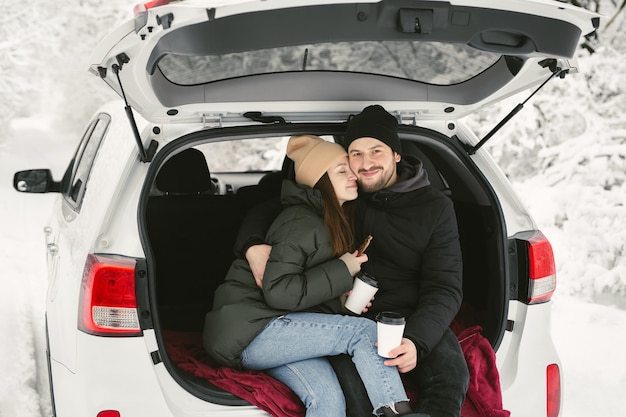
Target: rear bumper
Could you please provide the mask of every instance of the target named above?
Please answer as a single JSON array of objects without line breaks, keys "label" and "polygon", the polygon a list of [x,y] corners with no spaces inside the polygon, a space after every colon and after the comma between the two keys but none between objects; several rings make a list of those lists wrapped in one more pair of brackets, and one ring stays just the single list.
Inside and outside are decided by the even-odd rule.
[{"label": "rear bumper", "polygon": [[560,401],[562,410],[563,375],[561,363],[553,342],[551,331],[551,302],[529,306],[515,301],[510,305],[509,318],[514,320],[514,327],[512,332],[507,332],[497,353],[497,362],[500,375],[504,409],[511,411],[511,415],[542,417],[547,415],[547,367],[555,363],[561,370],[561,394]]},{"label": "rear bumper", "polygon": [[96,417],[102,410],[116,410],[124,417],[193,417],[246,416],[265,417],[269,415],[254,406],[227,406],[210,403],[191,394],[175,381],[162,363],[153,364],[145,337],[99,337],[77,332],[78,350],[77,367],[75,372],[49,356],[50,377],[56,417],[71,417],[75,416]]},{"label": "rear bumper", "polygon": [[154,372],[142,338],[108,338],[91,336],[78,332],[78,365],[75,373],[53,358],[49,358],[51,383],[53,387],[53,400],[56,417],[81,416],[96,417],[101,410],[118,410],[123,417],[144,416],[173,417],[166,404],[155,378]]},{"label": "rear bumper", "polygon": [[[268,415],[254,407],[222,406],[201,400],[183,389],[172,377],[161,363],[154,365],[143,337],[123,338],[112,338],[93,336],[78,332],[78,365],[74,373],[52,356],[48,358],[49,362],[52,401],[56,416],[96,416],[101,410],[118,410],[123,417],[142,417],[146,415],[157,417],[217,416],[237,415],[260,416]],[[515,322],[513,332],[507,332],[497,353],[497,363],[500,375],[503,399],[503,407],[514,415],[546,416],[547,402],[547,368],[551,363],[562,367],[551,336],[551,303],[529,306],[515,302],[510,306],[509,318]]]}]

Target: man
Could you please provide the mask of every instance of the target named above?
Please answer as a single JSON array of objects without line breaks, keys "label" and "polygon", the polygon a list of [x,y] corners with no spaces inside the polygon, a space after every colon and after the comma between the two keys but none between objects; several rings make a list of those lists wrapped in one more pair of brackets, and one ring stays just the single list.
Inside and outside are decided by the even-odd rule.
[{"label": "man", "polygon": [[[381,311],[394,311],[406,316],[406,326],[401,345],[389,352],[396,357],[385,361],[386,366],[395,366],[418,391],[419,399],[416,411],[430,417],[459,417],[469,379],[467,366],[457,339],[449,327],[460,306],[462,298],[462,260],[455,214],[451,200],[431,186],[421,162],[411,155],[403,155],[401,143],[397,131],[397,119],[378,104],[364,108],[362,112],[349,120],[343,144],[348,151],[350,167],[357,176],[360,193],[355,215],[355,230],[357,243],[369,235],[374,236],[368,251],[369,261],[361,268],[379,281],[379,290],[366,316],[372,318]],[[347,357],[336,357],[332,363],[342,384],[348,405],[348,415],[362,417],[369,414],[371,407],[352,364]],[[261,244],[246,250],[245,254],[257,279],[261,279],[269,249]]]}]

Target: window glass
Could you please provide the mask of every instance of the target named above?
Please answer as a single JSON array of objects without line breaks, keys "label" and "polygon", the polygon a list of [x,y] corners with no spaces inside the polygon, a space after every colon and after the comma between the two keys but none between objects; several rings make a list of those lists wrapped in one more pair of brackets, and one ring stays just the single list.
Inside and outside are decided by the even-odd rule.
[{"label": "window glass", "polygon": [[255,171],[262,172],[280,170],[285,156],[287,142],[289,137],[273,137],[269,138],[258,138],[228,141],[213,142],[197,146],[204,154],[211,172],[246,172]]},{"label": "window glass", "polygon": [[105,135],[111,120],[109,115],[104,114],[100,114],[88,127],[82,139],[75,156],[72,174],[68,188],[65,193],[66,199],[77,212],[81,205],[95,157],[100,146],[102,140]]},{"label": "window glass", "polygon": [[411,41],[361,41],[353,42],[322,43],[318,44],[283,47],[210,56],[165,55],[158,65],[165,77],[177,84],[188,85],[201,84],[224,79],[250,75],[294,71],[333,71],[366,73],[396,77],[433,84],[448,85],[459,83],[470,79],[490,67],[501,57],[497,54],[480,51],[463,44]]},{"label": "window glass", "polygon": [[[290,136],[282,136],[280,137],[267,137],[215,142],[199,145],[195,147],[203,152],[211,172],[217,173],[256,172],[262,172],[277,171],[281,170],[286,154],[286,148]],[[334,141],[332,136],[320,136],[327,141]]]}]

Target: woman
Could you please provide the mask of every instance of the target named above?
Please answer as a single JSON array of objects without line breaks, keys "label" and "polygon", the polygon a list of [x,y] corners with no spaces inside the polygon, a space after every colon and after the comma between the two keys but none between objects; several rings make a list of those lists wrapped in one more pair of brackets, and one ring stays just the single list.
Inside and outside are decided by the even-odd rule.
[{"label": "woman", "polygon": [[345,415],[345,400],[333,369],[324,357],[346,353],[351,355],[368,392],[375,414],[388,416],[410,411],[406,394],[396,367],[386,367],[376,351],[376,323],[366,318],[342,315],[342,296],[352,289],[354,275],[360,271],[360,265],[368,259],[366,255],[357,256],[354,246],[351,224],[343,208],[344,203],[358,198],[356,177],[349,167],[347,153],[341,146],[311,135],[290,137],[286,155],[294,161],[296,182],[284,181],[282,191],[282,201],[285,208],[268,231],[267,241],[272,247],[262,283],[258,288],[247,261],[238,259],[233,263],[224,283],[216,290],[213,311],[207,314],[204,332],[204,345],[209,354],[220,363],[232,367],[265,371],[291,388],[305,404],[308,416],[332,417]]}]

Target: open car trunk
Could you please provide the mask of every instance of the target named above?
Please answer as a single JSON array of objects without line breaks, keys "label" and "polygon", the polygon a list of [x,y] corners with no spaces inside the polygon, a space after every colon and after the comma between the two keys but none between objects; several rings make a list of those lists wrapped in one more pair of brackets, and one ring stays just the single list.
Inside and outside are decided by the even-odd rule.
[{"label": "open car trunk", "polygon": [[[212,307],[213,293],[223,280],[234,258],[233,246],[241,223],[247,213],[264,200],[279,197],[281,178],[293,178],[290,161],[283,162],[287,137],[293,134],[313,133],[340,141],[344,124],[280,124],[214,129],[188,135],[170,143],[156,155],[149,171],[142,198],[142,226],[150,279],[150,301],[153,320],[162,359],[175,379],[189,391],[210,402],[233,405],[247,403],[217,387],[214,378],[225,379],[211,370],[216,368],[201,347],[201,335],[205,315]],[[496,351],[505,332],[510,280],[507,264],[507,237],[501,208],[492,189],[456,140],[428,129],[401,125],[400,134],[403,141],[403,154],[414,154],[423,161],[433,187],[438,188],[454,202],[457,216],[464,263],[464,300],[462,309],[453,325],[459,328],[480,325],[484,334]],[[274,168],[264,169],[248,163],[255,158],[268,167],[273,160]],[[234,168],[229,156],[243,163],[241,167]],[[198,362],[207,367],[203,372],[198,372]],[[231,172],[224,172],[224,165],[228,166]]]}]

